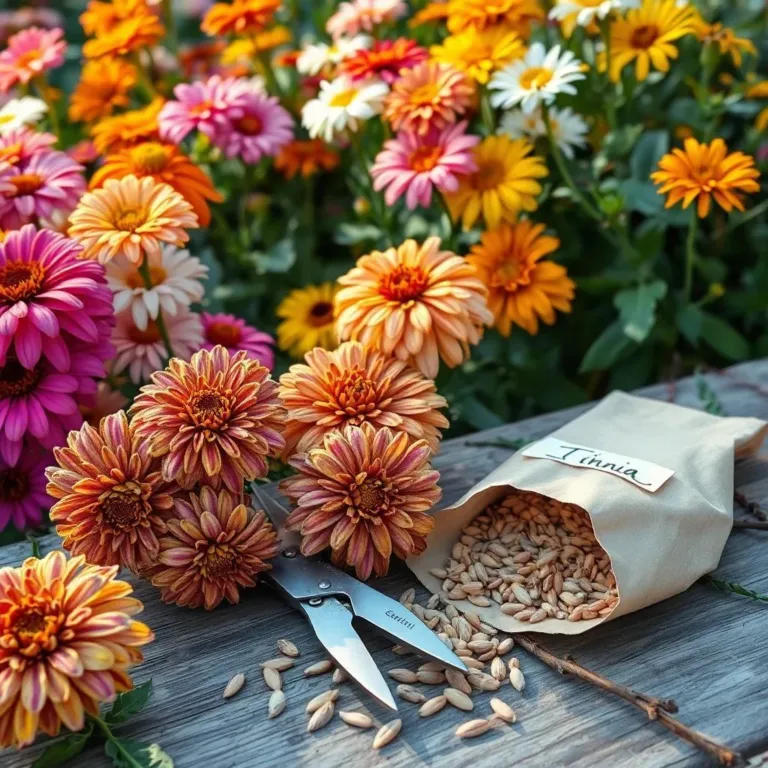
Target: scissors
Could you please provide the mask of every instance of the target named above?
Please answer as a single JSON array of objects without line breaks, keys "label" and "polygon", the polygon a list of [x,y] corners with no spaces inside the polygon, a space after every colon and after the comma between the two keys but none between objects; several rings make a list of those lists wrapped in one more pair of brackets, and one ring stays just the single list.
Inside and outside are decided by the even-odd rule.
[{"label": "scissors", "polygon": [[264,494],[253,483],[252,492],[258,504],[270,518],[280,537],[281,547],[280,555],[271,561],[272,569],[261,576],[309,621],[317,637],[339,667],[382,704],[396,711],[397,706],[384,678],[352,625],[353,618],[363,618],[377,631],[417,654],[465,673],[467,669],[459,658],[427,627],[403,605],[320,559],[304,557],[300,552],[301,534],[286,530],[287,509]]}]

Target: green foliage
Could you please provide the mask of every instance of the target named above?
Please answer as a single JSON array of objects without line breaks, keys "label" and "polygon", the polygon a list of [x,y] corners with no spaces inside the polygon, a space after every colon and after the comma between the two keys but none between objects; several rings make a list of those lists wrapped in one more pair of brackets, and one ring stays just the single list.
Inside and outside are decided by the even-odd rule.
[{"label": "green foliage", "polygon": [[152,693],[152,680],[150,679],[128,691],[120,693],[113,704],[111,709],[105,716],[104,720],[109,724],[118,724],[123,723],[131,717],[144,709]]},{"label": "green foliage", "polygon": [[84,749],[93,734],[93,723],[89,722],[82,731],[70,734],[53,742],[43,752],[32,764],[31,768],[55,768],[80,754]]}]

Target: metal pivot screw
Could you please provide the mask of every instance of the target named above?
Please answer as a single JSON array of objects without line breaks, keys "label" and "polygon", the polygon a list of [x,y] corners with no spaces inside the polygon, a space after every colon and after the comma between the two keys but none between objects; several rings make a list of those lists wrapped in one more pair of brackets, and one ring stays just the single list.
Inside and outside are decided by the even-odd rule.
[{"label": "metal pivot screw", "polygon": [[319,589],[326,589],[330,588],[331,584],[331,582],[325,579],[321,580],[318,584]]},{"label": "metal pivot screw", "polygon": [[287,558],[295,558],[297,554],[297,549],[294,547],[290,547],[282,551],[282,555]]},{"label": "metal pivot screw", "polygon": [[313,597],[308,600],[308,603],[310,606],[317,607],[323,604],[323,598],[319,597]]}]

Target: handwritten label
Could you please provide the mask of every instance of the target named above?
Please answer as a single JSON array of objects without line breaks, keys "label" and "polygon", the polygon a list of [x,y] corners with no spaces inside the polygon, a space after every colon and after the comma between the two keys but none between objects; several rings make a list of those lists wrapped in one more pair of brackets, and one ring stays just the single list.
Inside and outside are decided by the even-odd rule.
[{"label": "handwritten label", "polygon": [[526,457],[553,460],[573,467],[597,470],[614,475],[650,492],[657,492],[667,480],[674,475],[675,471],[650,462],[573,443],[553,437],[547,437],[526,448],[522,453]]}]

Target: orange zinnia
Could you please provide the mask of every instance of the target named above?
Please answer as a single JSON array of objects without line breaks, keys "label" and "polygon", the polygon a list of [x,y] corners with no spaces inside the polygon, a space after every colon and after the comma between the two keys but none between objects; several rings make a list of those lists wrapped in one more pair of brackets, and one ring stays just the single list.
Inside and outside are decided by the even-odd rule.
[{"label": "orange zinnia", "polygon": [[77,122],[92,122],[111,115],[116,107],[127,107],[130,103],[130,91],[137,83],[137,73],[134,65],[122,59],[106,57],[93,61],[87,62],[82,70],[78,84],[72,95],[68,112],[70,120]]},{"label": "orange zinnia", "polygon": [[168,184],[190,203],[201,227],[207,227],[210,222],[210,211],[206,201],[219,203],[224,199],[215,189],[211,180],[204,171],[190,160],[177,146],[155,142],[146,142],[133,147],[124,149],[107,157],[103,165],[93,174],[90,184],[91,189],[100,188],[109,178],[119,179],[127,175],[132,174],[139,178],[150,176],[160,183]]},{"label": "orange zinnia", "polygon": [[110,4],[92,2],[80,19],[86,33],[95,36],[83,45],[82,51],[85,58],[98,58],[105,55],[122,56],[155,45],[165,34],[165,29],[156,12],[148,6],[146,0],[115,0]]},{"label": "orange zinnia", "polygon": [[449,31],[454,34],[471,28],[479,30],[502,25],[527,39],[532,21],[541,22],[547,17],[538,0],[449,0],[447,15],[448,19],[447,24]]},{"label": "orange zinnia", "polygon": [[210,36],[225,35],[233,33],[238,35],[246,32],[261,31],[266,28],[280,7],[282,0],[234,0],[230,3],[220,2],[212,6],[205,16],[201,25],[201,30]]},{"label": "orange zinnia", "polygon": [[340,162],[338,153],[320,139],[312,139],[310,140],[295,140],[284,146],[276,157],[274,163],[275,168],[287,178],[292,180],[299,172],[305,179],[321,171],[330,171],[336,168]]},{"label": "orange zinnia", "polygon": [[761,173],[755,168],[754,158],[739,151],[728,154],[728,147],[722,139],[716,139],[710,144],[700,144],[695,138],[688,138],[684,143],[684,149],[676,148],[661,158],[658,170],[651,175],[652,180],[660,187],[659,194],[667,194],[666,207],[671,207],[682,200],[683,208],[688,208],[693,201],[697,199],[697,212],[700,219],[706,217],[710,211],[712,199],[728,212],[735,208],[744,211],[743,194],[759,192],[760,186],[757,181]]},{"label": "orange zinnia", "polygon": [[559,238],[543,234],[544,226],[524,219],[514,224],[503,223],[498,229],[487,231],[482,235],[481,241],[472,248],[466,260],[475,266],[481,280],[489,289],[489,306],[495,317],[496,327],[503,336],[509,336],[513,325],[518,325],[531,334],[537,334],[539,319],[549,326],[555,322],[555,311],[570,312],[575,286],[562,265],[542,259],[559,248]]},{"label": "orange zinnia", "polygon": [[407,240],[399,247],[361,257],[354,268],[338,280],[342,288],[336,296],[337,331],[341,340],[354,339],[411,363],[433,380],[438,372],[440,357],[452,368],[468,359],[470,345],[478,344],[483,334],[483,325],[492,325],[493,317],[486,304],[487,289],[478,278],[475,268],[464,259],[451,252],[440,250],[440,239],[433,236],[420,245],[415,240]]},{"label": "orange zinnia", "polygon": [[160,96],[145,107],[102,119],[91,128],[91,135],[97,149],[100,153],[105,154],[145,141],[153,141],[159,139],[158,124],[158,115],[164,104],[164,100]]}]

